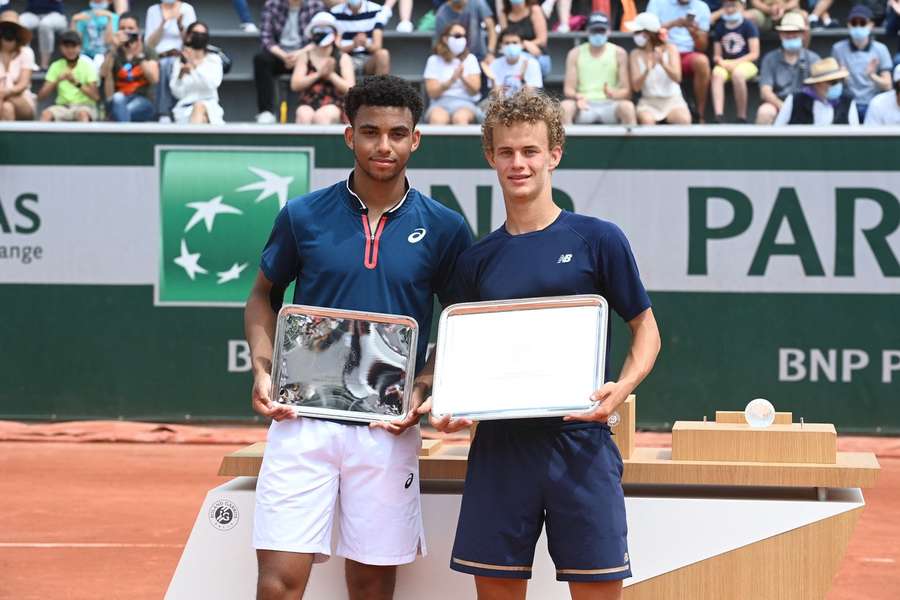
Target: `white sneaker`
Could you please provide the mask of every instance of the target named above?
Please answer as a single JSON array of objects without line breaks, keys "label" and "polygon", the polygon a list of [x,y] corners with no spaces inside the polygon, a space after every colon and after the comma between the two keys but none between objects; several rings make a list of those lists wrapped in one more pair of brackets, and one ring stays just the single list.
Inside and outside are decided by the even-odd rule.
[{"label": "white sneaker", "polygon": [[541,5],[541,8],[545,16],[548,20],[551,16],[555,5],[556,0],[544,0]]},{"label": "white sneaker", "polygon": [[248,33],[259,33],[259,29],[255,24],[251,22],[241,23],[240,28],[243,32]]},{"label": "white sneaker", "polygon": [[568,33],[570,32],[570,28],[568,24],[569,23],[559,23],[556,30],[559,33]]},{"label": "white sneaker", "polygon": [[404,33],[411,33],[414,29],[413,23],[410,21],[402,21],[397,24],[396,31]]},{"label": "white sneaker", "polygon": [[268,111],[263,111],[255,116],[256,123],[261,124],[274,124],[277,122],[276,118],[274,114]]}]

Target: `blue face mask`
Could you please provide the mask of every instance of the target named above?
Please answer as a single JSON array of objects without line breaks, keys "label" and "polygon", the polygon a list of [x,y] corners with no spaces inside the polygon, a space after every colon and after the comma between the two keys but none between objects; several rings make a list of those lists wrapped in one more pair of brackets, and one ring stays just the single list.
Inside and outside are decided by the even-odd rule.
[{"label": "blue face mask", "polygon": [[602,46],[607,43],[608,39],[608,34],[604,33],[593,33],[588,36],[588,40],[590,45],[596,47]]},{"label": "blue face mask", "polygon": [[831,101],[838,100],[842,96],[843,92],[843,86],[842,82],[839,82],[830,86],[826,94],[826,98]]},{"label": "blue face mask", "polygon": [[798,37],[799,38],[782,39],[781,43],[784,50],[791,51],[799,51],[802,47],[802,39]]},{"label": "blue face mask", "polygon": [[722,19],[727,22],[733,24],[739,23],[743,20],[743,16],[741,12],[736,12],[732,13],[722,13]]},{"label": "blue face mask", "polygon": [[510,0],[510,4],[515,5],[520,5],[524,4],[525,0]]},{"label": "blue face mask", "polygon": [[850,37],[855,41],[861,42],[866,40],[870,34],[868,27],[864,26],[858,26],[854,27],[849,27],[849,33]]},{"label": "blue face mask", "polygon": [[105,10],[109,7],[109,2],[90,2],[89,5],[91,9],[95,11],[101,10]]},{"label": "blue face mask", "polygon": [[511,60],[515,60],[519,58],[522,53],[523,49],[520,44],[505,44],[502,49],[504,56]]}]

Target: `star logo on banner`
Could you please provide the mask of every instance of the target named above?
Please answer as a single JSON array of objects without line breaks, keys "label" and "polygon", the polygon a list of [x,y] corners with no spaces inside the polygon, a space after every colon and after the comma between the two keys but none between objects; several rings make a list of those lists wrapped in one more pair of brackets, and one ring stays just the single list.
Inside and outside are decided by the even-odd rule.
[{"label": "star logo on banner", "polygon": [[231,268],[226,271],[221,272],[217,272],[218,280],[217,284],[220,285],[234,280],[238,280],[241,274],[248,265],[250,263],[245,263],[241,265],[234,263]]},{"label": "star logo on banner", "polygon": [[214,220],[217,214],[235,214],[239,215],[243,214],[241,210],[235,207],[222,203],[224,196],[218,196],[206,202],[192,202],[185,204],[195,211],[193,215],[185,227],[184,232],[186,233],[202,220],[204,223],[208,232],[212,231]]},{"label": "star logo on banner", "polygon": [[195,279],[196,274],[206,274],[209,272],[199,265],[200,253],[190,253],[187,247],[186,240],[181,239],[181,251],[180,255],[174,259],[174,263],[183,268],[188,276],[191,280]]},{"label": "star logo on banner", "polygon": [[277,195],[280,209],[286,205],[289,185],[293,182],[294,176],[280,176],[277,174],[263,169],[251,166],[247,168],[262,180],[239,187],[235,190],[236,192],[261,190],[254,202],[258,203],[274,195]]}]

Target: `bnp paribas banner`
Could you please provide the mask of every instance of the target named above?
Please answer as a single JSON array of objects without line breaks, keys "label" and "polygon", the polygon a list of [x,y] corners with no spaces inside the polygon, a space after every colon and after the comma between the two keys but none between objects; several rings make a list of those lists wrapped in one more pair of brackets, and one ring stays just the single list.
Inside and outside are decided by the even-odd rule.
[{"label": "bnp paribas banner", "polygon": [[[645,427],[666,427],[676,420],[712,418],[715,409],[738,409],[760,396],[806,420],[835,422],[844,431],[900,431],[900,174],[895,169],[900,130],[869,137],[835,130],[786,136],[770,131],[732,130],[705,136],[576,129],[571,132],[562,166],[553,176],[555,201],[565,208],[616,222],[629,236],[660,324],[664,347],[655,370],[638,391],[638,418]],[[145,129],[0,129],[0,400],[0,418],[249,419],[249,352],[243,339],[242,306],[257,273],[260,253],[278,211],[288,200],[346,177],[353,161],[336,129],[324,130]],[[427,129],[409,172],[412,185],[463,214],[477,237],[503,224],[505,207],[493,172],[483,163],[476,134]],[[628,329],[614,322],[614,364],[620,365],[627,348]]]}]

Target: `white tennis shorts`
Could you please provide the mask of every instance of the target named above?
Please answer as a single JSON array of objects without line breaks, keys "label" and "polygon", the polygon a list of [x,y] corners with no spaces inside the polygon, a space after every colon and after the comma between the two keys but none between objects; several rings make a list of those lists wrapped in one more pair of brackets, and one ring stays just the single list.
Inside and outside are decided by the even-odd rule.
[{"label": "white tennis shorts", "polygon": [[364,564],[377,565],[398,565],[412,562],[418,554],[424,555],[426,551],[419,493],[418,456],[421,440],[418,427],[412,427],[398,437],[384,430],[301,417],[272,423],[257,484],[253,542],[256,549],[316,554],[316,562],[324,562],[332,553],[333,524],[338,522],[336,554]]}]

